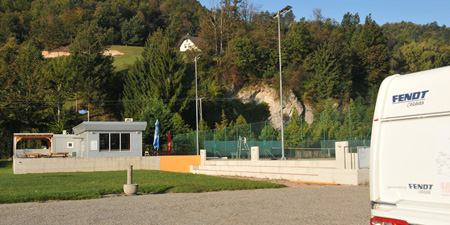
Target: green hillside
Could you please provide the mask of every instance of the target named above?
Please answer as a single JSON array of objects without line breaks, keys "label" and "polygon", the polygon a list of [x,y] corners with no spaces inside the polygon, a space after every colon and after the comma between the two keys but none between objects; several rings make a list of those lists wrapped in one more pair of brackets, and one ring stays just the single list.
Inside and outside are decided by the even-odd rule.
[{"label": "green hillside", "polygon": [[114,70],[117,72],[121,71],[127,68],[128,65],[132,65],[139,57],[140,59],[143,49],[143,47],[135,46],[130,46],[114,45],[109,48],[109,50],[115,50],[125,54],[122,56],[115,56],[114,59],[113,65],[114,65],[116,69]]}]

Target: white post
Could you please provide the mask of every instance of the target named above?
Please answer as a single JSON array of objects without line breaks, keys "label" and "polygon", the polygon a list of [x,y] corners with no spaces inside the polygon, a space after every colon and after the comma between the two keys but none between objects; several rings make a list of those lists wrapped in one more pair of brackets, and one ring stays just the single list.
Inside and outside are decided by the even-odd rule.
[{"label": "white post", "polygon": [[349,169],[349,164],[350,160],[347,153],[349,145],[348,146],[348,141],[343,141],[341,142],[336,142],[335,145],[335,149],[336,167],[338,169]]},{"label": "white post", "polygon": [[259,161],[259,146],[252,146],[251,149],[251,161]]},{"label": "white post", "polygon": [[206,159],[206,150],[202,149],[203,150],[200,150],[201,161],[201,165],[205,165]]}]

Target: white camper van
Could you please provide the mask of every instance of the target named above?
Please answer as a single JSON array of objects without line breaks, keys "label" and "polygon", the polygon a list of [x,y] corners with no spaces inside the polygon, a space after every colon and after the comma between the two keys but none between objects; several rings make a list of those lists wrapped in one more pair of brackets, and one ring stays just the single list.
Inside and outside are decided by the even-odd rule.
[{"label": "white camper van", "polygon": [[450,66],[431,70],[404,75],[392,75],[384,80],[379,90],[373,121],[371,144],[370,175],[370,194],[372,209],[371,224],[450,224]]}]

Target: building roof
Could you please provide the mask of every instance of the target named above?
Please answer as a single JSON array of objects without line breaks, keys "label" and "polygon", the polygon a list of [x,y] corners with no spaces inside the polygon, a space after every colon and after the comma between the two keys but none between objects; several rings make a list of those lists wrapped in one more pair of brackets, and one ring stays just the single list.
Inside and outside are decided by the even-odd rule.
[{"label": "building roof", "polygon": [[198,37],[192,36],[188,33],[186,33],[188,34],[181,38],[181,39],[177,45],[178,48],[182,45],[184,41],[188,39],[192,41],[194,44],[194,45],[198,46],[198,41],[199,41]]},{"label": "building roof", "polygon": [[141,131],[145,130],[147,123],[148,122],[122,122],[100,121],[84,121],[84,122],[72,128],[74,133],[75,134],[79,134],[86,131],[118,131],[116,132],[125,131]]}]

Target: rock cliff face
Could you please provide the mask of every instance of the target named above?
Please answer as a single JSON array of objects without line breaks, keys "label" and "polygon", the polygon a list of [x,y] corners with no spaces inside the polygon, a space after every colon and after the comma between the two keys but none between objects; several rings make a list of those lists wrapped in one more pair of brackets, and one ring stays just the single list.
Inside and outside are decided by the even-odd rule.
[{"label": "rock cliff face", "polygon": [[[248,87],[243,88],[233,96],[238,99],[239,99],[244,103],[254,102],[259,104],[264,102],[268,104],[271,115],[269,118],[274,128],[279,129],[281,124],[279,93],[275,90],[267,85],[260,85],[256,86]],[[313,108],[308,105],[302,104],[294,94],[291,90],[286,94],[283,95],[283,115],[287,116],[287,120],[289,120],[292,115],[294,107],[298,111],[300,115],[303,114],[305,115],[305,120],[309,125],[314,121],[313,114]],[[285,124],[289,121],[284,121]]]}]

